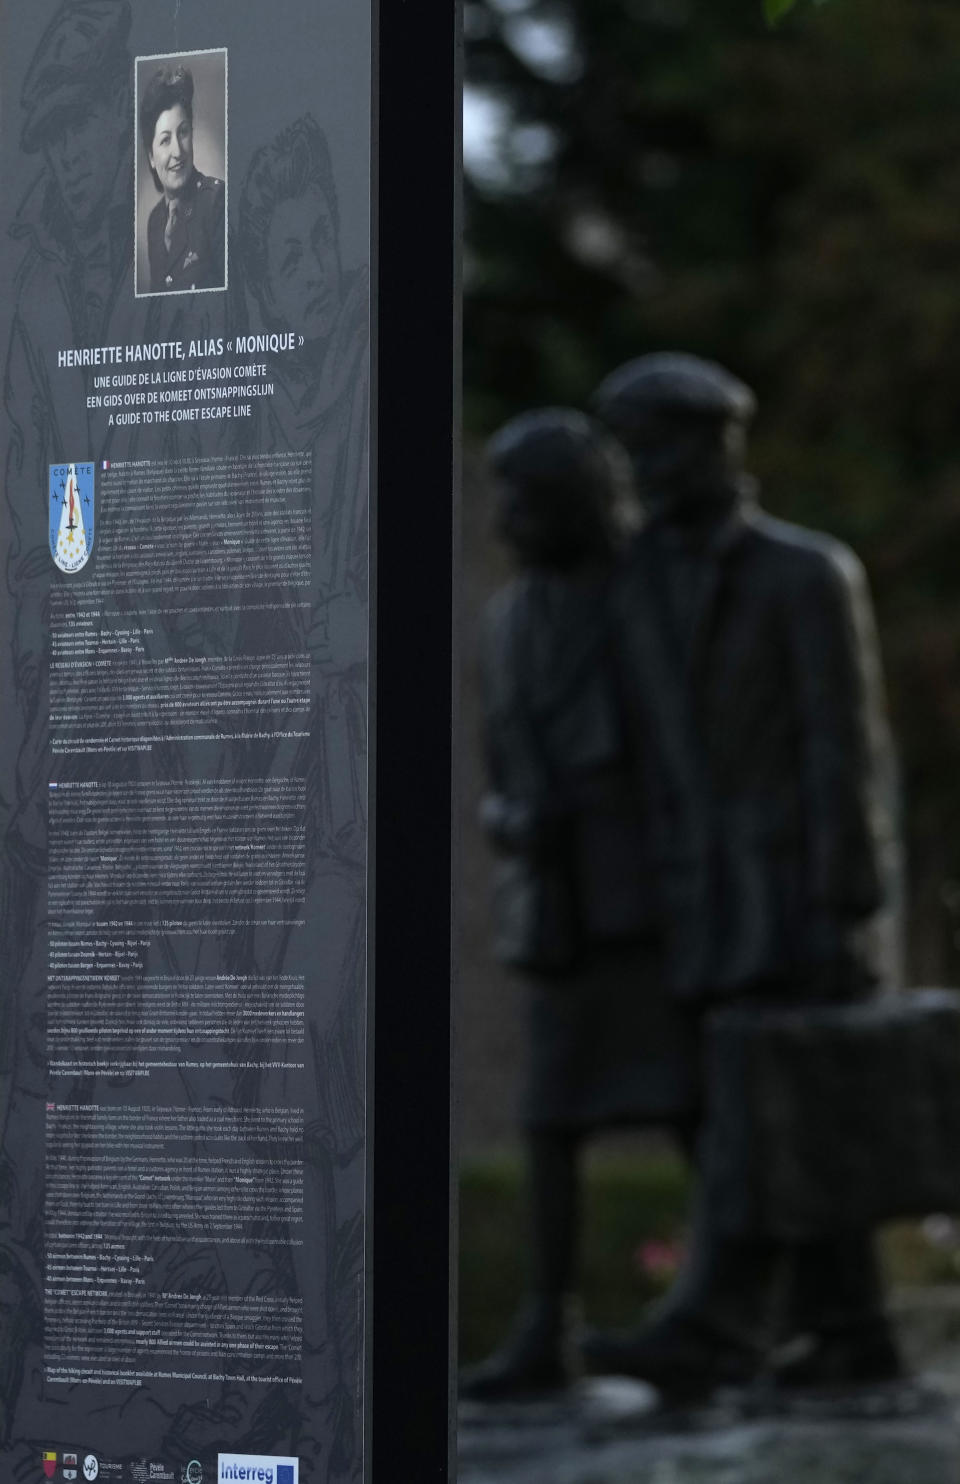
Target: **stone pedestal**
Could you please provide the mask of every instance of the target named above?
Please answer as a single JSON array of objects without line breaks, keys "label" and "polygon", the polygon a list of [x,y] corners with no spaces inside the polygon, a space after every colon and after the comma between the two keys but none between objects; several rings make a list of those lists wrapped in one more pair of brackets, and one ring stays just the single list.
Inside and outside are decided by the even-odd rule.
[{"label": "stone pedestal", "polygon": [[848,1394],[783,1401],[758,1391],[694,1412],[660,1411],[654,1392],[641,1384],[611,1378],[588,1381],[556,1401],[524,1405],[460,1408],[458,1484],[862,1484],[960,1484],[960,1410],[955,1396],[934,1378]]}]

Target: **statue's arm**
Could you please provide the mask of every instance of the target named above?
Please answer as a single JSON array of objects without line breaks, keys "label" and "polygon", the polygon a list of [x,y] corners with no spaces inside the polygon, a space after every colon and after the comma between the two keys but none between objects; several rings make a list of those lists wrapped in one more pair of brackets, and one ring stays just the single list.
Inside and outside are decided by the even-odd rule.
[{"label": "statue's arm", "polygon": [[878,646],[870,598],[863,569],[852,553],[841,546],[805,554],[792,598],[789,626],[798,704],[804,824],[807,842],[807,888],[812,909],[844,922],[868,916],[881,905],[880,843],[891,828],[889,787],[891,753]]},{"label": "statue's arm", "polygon": [[535,723],[525,705],[526,646],[524,642],[524,607],[521,593],[516,589],[498,592],[483,616],[480,639],[480,684],[482,744],[488,787],[480,806],[480,823],[490,843],[502,853],[534,855],[550,847],[566,813],[549,777],[543,747],[537,740]]}]

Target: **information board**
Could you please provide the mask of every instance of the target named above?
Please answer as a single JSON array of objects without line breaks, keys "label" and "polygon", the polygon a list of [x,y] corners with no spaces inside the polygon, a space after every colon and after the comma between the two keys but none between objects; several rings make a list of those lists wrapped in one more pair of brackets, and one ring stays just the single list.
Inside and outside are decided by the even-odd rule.
[{"label": "information board", "polygon": [[4,356],[0,784],[0,1474],[8,1479],[324,1484],[370,1477],[369,1308],[371,905],[371,476],[376,308],[374,18],[367,0],[169,0],[3,0],[1,76],[0,355]]}]

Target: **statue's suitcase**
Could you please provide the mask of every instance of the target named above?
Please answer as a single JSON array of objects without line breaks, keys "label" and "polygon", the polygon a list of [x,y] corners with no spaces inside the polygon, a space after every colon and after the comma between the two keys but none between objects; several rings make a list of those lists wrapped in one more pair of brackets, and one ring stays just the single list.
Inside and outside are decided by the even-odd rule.
[{"label": "statue's suitcase", "polygon": [[944,990],[918,990],[853,1005],[791,1008],[732,1007],[714,1013],[708,1019],[705,1040],[707,1107],[702,1154],[704,1180],[718,1228],[732,1234],[762,1234],[781,1239],[806,1239],[894,1218],[960,1210],[960,994]]}]

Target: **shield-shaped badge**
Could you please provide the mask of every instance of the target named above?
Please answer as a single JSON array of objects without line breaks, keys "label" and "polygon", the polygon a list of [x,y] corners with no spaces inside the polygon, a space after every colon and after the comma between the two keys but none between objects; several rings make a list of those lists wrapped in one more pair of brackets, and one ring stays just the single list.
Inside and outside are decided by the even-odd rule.
[{"label": "shield-shaped badge", "polygon": [[95,517],[95,483],[93,462],[81,463],[67,463],[49,466],[49,487],[50,501],[49,536],[51,553],[56,566],[65,573],[76,573],[85,566],[93,550]]},{"label": "shield-shaped badge", "polygon": [[49,1478],[53,1478],[56,1471],[57,1456],[56,1452],[50,1451],[43,1452],[43,1466],[44,1474]]}]

